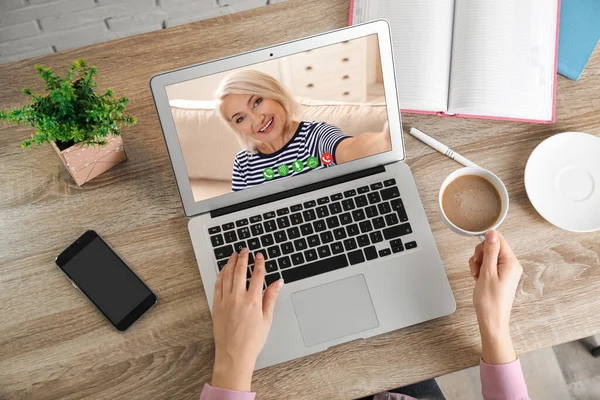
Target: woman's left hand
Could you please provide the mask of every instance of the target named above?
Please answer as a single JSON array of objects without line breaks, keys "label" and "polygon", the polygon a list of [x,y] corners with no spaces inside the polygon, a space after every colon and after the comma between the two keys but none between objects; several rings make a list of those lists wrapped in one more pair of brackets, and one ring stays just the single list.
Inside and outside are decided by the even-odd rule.
[{"label": "woman's left hand", "polygon": [[367,132],[354,137],[350,137],[340,142],[335,152],[336,163],[339,164],[350,161],[377,154],[391,150],[391,139],[388,121],[386,120],[381,131]]},{"label": "woman's left hand", "polygon": [[213,315],[215,346],[215,363],[212,382],[212,386],[231,390],[244,391],[250,391],[253,370],[259,353],[263,347],[271,326],[273,312],[278,293],[283,283],[282,280],[272,283],[263,294],[262,290],[265,277],[265,264],[263,255],[258,253],[255,259],[255,265],[249,287],[246,291],[246,277],[248,265],[248,250],[243,248],[239,255],[235,253],[231,256],[227,264],[219,274],[215,286],[213,308]]},{"label": "woman's left hand", "polygon": [[384,122],[382,133],[384,136],[387,135],[388,139],[390,134],[389,123],[387,119],[386,118],[385,124]]},{"label": "woman's left hand", "polygon": [[374,154],[375,154],[391,150],[391,137],[388,120],[386,119],[385,124],[384,122],[383,128],[379,135],[379,139],[377,141],[376,149]]}]

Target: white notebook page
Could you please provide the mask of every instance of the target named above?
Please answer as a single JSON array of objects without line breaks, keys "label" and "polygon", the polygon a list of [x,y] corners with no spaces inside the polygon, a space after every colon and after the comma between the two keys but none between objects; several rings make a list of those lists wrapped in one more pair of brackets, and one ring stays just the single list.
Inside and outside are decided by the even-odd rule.
[{"label": "white notebook page", "polygon": [[449,108],[449,113],[541,120],[551,120],[552,115],[557,12],[557,0],[456,0],[455,5]]},{"label": "white notebook page", "polygon": [[353,16],[353,23],[360,23],[380,18],[386,18],[391,26],[393,48],[400,109],[431,111],[446,111],[448,103],[448,87],[450,67],[450,58],[454,2],[450,0],[355,0],[355,8]]}]

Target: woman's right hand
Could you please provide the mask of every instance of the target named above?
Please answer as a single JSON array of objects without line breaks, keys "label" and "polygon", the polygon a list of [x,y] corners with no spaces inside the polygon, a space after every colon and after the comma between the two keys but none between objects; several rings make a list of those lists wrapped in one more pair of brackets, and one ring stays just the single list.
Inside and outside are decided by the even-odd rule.
[{"label": "woman's right hand", "polygon": [[215,344],[215,362],[212,382],[213,386],[225,389],[249,392],[254,368],[258,356],[265,343],[272,321],[275,303],[283,283],[282,280],[272,283],[263,294],[262,290],[266,272],[264,256],[260,253],[256,255],[252,275],[248,290],[246,285],[249,251],[245,248],[238,254],[234,253],[218,276],[215,285],[213,308],[213,320]]},{"label": "woman's right hand", "polygon": [[487,235],[485,241],[477,246],[473,255],[469,261],[472,275],[476,281],[473,298],[482,339],[482,359],[489,364],[502,364],[514,361],[516,357],[510,336],[509,327],[510,314],[516,291],[523,269],[507,242],[498,231],[490,231]]}]

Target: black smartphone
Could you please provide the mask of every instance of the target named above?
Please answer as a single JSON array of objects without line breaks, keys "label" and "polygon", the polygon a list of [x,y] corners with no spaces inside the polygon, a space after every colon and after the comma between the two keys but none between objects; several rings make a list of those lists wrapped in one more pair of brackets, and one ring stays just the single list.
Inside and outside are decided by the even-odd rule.
[{"label": "black smartphone", "polygon": [[102,238],[94,231],[88,230],[59,255],[56,259],[56,263],[75,287],[79,289],[97,308],[117,330],[124,331],[156,303],[157,299],[155,295]]}]

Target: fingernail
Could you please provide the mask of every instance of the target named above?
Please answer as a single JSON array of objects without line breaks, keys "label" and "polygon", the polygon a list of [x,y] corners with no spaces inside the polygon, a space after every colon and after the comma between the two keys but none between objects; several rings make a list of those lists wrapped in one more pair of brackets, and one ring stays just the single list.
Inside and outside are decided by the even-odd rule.
[{"label": "fingernail", "polygon": [[276,286],[276,290],[279,291],[282,287],[284,283],[283,279],[279,279],[277,282]]},{"label": "fingernail", "polygon": [[486,239],[488,241],[491,243],[494,243],[498,241],[498,235],[496,231],[494,229],[487,234]]},{"label": "fingernail", "polygon": [[248,253],[248,249],[247,248],[243,248],[240,253],[240,254],[244,254]]},{"label": "fingernail", "polygon": [[259,252],[260,253],[257,253],[255,258],[257,259],[261,259],[264,258],[263,254]]},{"label": "fingernail", "polygon": [[234,251],[231,255],[230,257],[235,256],[233,255],[238,254]]}]

